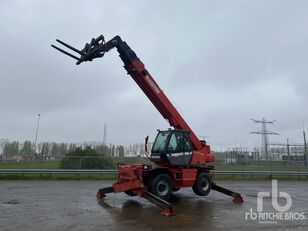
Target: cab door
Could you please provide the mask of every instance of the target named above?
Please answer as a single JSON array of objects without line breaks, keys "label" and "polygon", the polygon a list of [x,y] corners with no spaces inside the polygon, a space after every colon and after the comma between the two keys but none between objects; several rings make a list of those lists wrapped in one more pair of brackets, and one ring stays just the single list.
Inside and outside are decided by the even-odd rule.
[{"label": "cab door", "polygon": [[192,155],[192,148],[188,132],[182,131],[173,131],[171,135],[170,136],[166,149],[166,154],[169,162],[171,166],[186,166],[190,163]]}]

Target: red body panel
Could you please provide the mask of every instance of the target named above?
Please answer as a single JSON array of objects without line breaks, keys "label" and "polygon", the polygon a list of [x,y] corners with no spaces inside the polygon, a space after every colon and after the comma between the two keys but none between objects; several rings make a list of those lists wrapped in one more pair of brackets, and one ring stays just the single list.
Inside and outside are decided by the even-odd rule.
[{"label": "red body panel", "polygon": [[114,191],[117,192],[121,192],[129,190],[134,190],[135,194],[141,195],[145,192],[145,188],[143,184],[142,174],[143,170],[143,164],[139,164],[125,165],[120,164],[119,166],[118,164],[118,180],[117,182],[113,184]]},{"label": "red body panel", "polygon": [[145,192],[146,188],[143,182],[147,182],[153,175],[150,171],[162,172],[167,173],[170,177],[172,182],[172,186],[177,188],[188,187],[192,187],[195,181],[198,170],[195,168],[176,168],[158,167],[148,171],[143,170],[143,164],[134,164],[130,165],[118,165],[118,180],[113,186],[115,192],[122,192],[128,190],[132,190],[137,194],[141,195]]},{"label": "red body panel", "polygon": [[179,188],[186,187],[191,187],[194,183],[196,178],[197,170],[196,168],[171,168],[173,169],[169,169],[169,170],[173,177],[172,179],[173,183],[173,187]]}]

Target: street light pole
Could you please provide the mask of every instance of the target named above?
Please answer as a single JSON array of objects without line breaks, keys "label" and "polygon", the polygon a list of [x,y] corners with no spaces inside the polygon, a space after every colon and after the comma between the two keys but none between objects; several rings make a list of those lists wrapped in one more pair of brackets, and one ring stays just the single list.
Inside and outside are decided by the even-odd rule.
[{"label": "street light pole", "polygon": [[304,164],[307,168],[308,163],[307,154],[307,147],[306,136],[305,132],[304,121],[302,121],[303,132],[304,146]]},{"label": "street light pole", "polygon": [[303,131],[304,145],[304,163],[307,168],[308,163],[307,162],[307,149],[306,136],[305,131]]},{"label": "street light pole", "polygon": [[36,133],[34,147],[34,155],[36,153],[37,147],[37,141],[39,126],[40,118],[40,114],[38,114],[38,118],[37,122]]}]

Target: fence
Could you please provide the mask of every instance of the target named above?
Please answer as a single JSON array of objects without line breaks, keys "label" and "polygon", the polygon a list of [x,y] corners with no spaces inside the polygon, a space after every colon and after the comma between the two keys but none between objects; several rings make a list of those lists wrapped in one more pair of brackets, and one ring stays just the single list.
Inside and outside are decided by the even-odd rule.
[{"label": "fence", "polygon": [[[83,174],[116,174],[117,170],[116,169],[108,170],[79,170],[57,169],[0,169],[0,174],[15,174],[19,175],[32,174],[74,174],[78,175]],[[252,178],[258,176],[262,176],[270,179],[274,177],[285,176],[289,177],[290,178],[295,176],[300,177],[306,177],[308,180],[308,172],[281,171],[212,171],[212,175],[217,176],[225,175],[232,176],[232,178],[235,176],[249,176]]]},{"label": "fence", "polygon": [[[0,160],[0,169],[26,169],[33,170],[37,169],[46,171],[67,169],[91,171],[87,169],[93,169],[93,171],[103,171],[100,169],[115,169],[118,163],[122,163],[126,164],[137,163],[149,164],[151,163],[147,158],[141,157],[107,157],[76,156],[72,157],[63,157],[62,159],[26,160],[22,160],[18,161],[14,160]],[[230,161],[226,158],[219,158],[217,155],[217,160],[213,164],[215,167],[216,173],[222,172],[233,171],[236,176],[236,171],[241,171],[250,172],[254,171],[269,172],[308,172],[308,167],[304,165],[303,161],[285,160],[273,160],[269,161],[261,160],[240,159]]]}]

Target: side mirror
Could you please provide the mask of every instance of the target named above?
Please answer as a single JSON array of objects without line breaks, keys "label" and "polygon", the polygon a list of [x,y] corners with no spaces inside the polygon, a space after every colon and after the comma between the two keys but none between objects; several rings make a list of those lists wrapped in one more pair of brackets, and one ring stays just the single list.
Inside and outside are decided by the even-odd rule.
[{"label": "side mirror", "polygon": [[146,136],[145,139],[145,154],[149,159],[148,146],[147,147],[148,143],[149,136]]},{"label": "side mirror", "polygon": [[149,136],[146,136],[145,139],[145,152],[147,153],[148,152],[147,147]]}]

